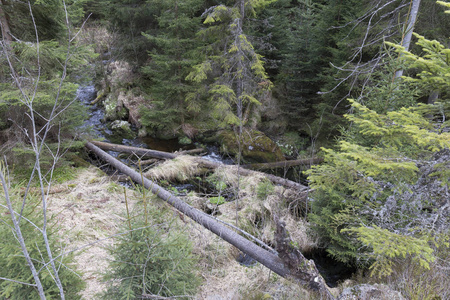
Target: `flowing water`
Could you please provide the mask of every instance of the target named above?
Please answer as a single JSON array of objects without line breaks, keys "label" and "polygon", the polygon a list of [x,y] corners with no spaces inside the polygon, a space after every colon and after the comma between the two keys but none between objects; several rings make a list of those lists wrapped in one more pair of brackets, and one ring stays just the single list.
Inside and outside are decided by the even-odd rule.
[{"label": "flowing water", "polygon": [[[123,145],[144,148],[161,151],[170,152],[193,149],[196,145],[183,145],[178,142],[178,138],[166,140],[149,137],[130,139],[122,138],[109,129],[105,120],[105,108],[98,103],[91,105],[91,102],[96,98],[97,94],[94,84],[90,83],[80,86],[77,91],[77,97],[88,109],[89,117],[85,122],[84,127],[91,129],[91,135],[95,138],[101,138],[106,142],[119,141]],[[204,158],[214,162],[218,162],[226,164],[233,164],[233,160],[231,158],[223,157],[219,154],[219,150],[217,146],[210,145],[206,146]],[[110,151],[109,153],[117,158],[118,154],[119,153]]]},{"label": "flowing water", "polygon": [[[89,84],[78,87],[77,96],[80,100],[89,109],[89,117],[86,121],[84,127],[90,128],[92,136],[104,139],[105,142],[117,141],[121,139],[123,145],[145,148],[168,152],[191,149],[195,146],[187,146],[179,144],[177,139],[165,140],[150,138],[122,139],[114,135],[114,132],[108,129],[105,119],[105,112],[103,107],[99,103],[91,105],[91,102],[97,97],[97,92],[93,84]],[[356,271],[328,257],[324,251],[318,251],[307,256],[307,258],[314,260],[320,272],[327,282],[328,285],[332,287],[336,286],[338,282],[348,278]],[[212,145],[208,145],[205,150],[205,154],[203,158],[214,162],[218,162],[226,164],[234,164],[233,160],[228,157],[224,157],[220,155],[218,146]],[[243,265],[248,266],[253,266],[256,262],[249,256],[241,253],[237,260]],[[180,196],[189,191],[196,188],[191,184],[180,184],[175,186]],[[108,153],[118,158],[120,153],[109,151]],[[116,170],[111,170],[103,168],[105,172],[111,175]],[[123,185],[129,186],[127,183]],[[122,160],[126,163],[129,162]]]},{"label": "flowing water", "polygon": [[89,118],[85,122],[85,128],[90,128],[92,131],[92,135],[101,138],[105,138],[105,141],[109,141],[107,136],[112,136],[113,132],[107,128],[107,127],[104,123],[104,116],[105,114],[104,109],[97,104],[91,105],[90,103],[97,97],[97,92],[93,83],[88,85],[80,85],[77,91],[77,96],[80,101],[88,108],[89,114]]}]

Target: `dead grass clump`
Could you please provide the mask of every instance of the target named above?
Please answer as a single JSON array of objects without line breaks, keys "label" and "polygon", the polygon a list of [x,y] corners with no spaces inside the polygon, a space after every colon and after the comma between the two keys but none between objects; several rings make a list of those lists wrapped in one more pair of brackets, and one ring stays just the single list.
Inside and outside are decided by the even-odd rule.
[{"label": "dead grass clump", "polygon": [[317,239],[308,234],[308,225],[306,221],[302,220],[298,220],[294,218],[289,213],[283,215],[283,220],[286,224],[286,228],[288,231],[291,239],[297,248],[303,253],[311,253],[313,250],[318,248],[319,243]]},{"label": "dead grass clump", "polygon": [[[63,186],[67,187],[67,192],[50,195],[49,200],[49,213],[53,216],[52,221],[58,223],[61,228],[60,236],[65,239],[61,243],[68,245],[68,250],[76,249],[80,247],[88,246],[76,253],[77,269],[83,273],[83,279],[87,284],[86,289],[81,293],[82,299],[94,299],[95,295],[106,288],[100,277],[100,272],[108,267],[109,255],[105,248],[112,244],[112,239],[107,239],[97,243],[89,244],[117,233],[120,224],[126,220],[122,216],[126,210],[123,191],[123,187],[118,186],[102,173],[95,168],[91,167],[87,169],[77,170],[77,179],[66,182]],[[137,201],[133,191],[128,191],[129,205],[133,205]]]},{"label": "dead grass clump", "polygon": [[136,75],[134,74],[130,65],[128,62],[117,60],[119,61],[114,61],[109,64],[107,68],[109,74],[108,76],[109,81],[112,87],[116,88],[122,86],[131,82],[135,79]]},{"label": "dead grass clump", "polygon": [[220,167],[215,169],[214,168],[213,176],[217,179],[215,180],[219,180],[223,182],[228,186],[232,187],[237,188],[238,184],[238,180],[239,176],[237,172],[237,167],[233,166],[228,166],[224,165]]},{"label": "dead grass clump", "polygon": [[450,286],[450,278],[449,274],[450,266],[450,257],[449,248],[442,245],[442,249],[438,249],[438,257],[434,262],[430,264],[430,269],[426,270],[419,265],[418,262],[411,259],[401,261],[401,263],[396,263],[393,274],[390,275],[386,280],[390,287],[402,293],[402,295],[409,299],[450,299],[450,291],[448,287]]},{"label": "dead grass clump", "polygon": [[128,118],[128,122],[139,128],[142,126],[139,121],[140,117],[141,117],[139,111],[142,106],[147,106],[145,98],[141,95],[136,95],[131,91],[123,92],[125,91],[120,91],[118,98],[118,106],[123,106],[127,109],[129,117]]},{"label": "dead grass clump", "polygon": [[[285,222],[291,238],[294,244],[303,252],[309,252],[317,247],[317,240],[308,234],[308,223],[296,214],[297,210],[293,210],[288,204],[296,201],[295,197],[295,193],[281,186],[275,186],[269,182],[262,176],[254,176],[250,177],[241,177],[239,188],[239,193],[237,202],[230,202],[220,206],[220,210],[222,214],[220,218],[229,223],[235,224],[236,220],[236,209],[238,209],[238,221],[239,227],[263,241],[267,244],[271,245],[275,245],[275,228],[274,215],[276,215]],[[237,187],[237,179],[233,186]]]},{"label": "dead grass clump", "polygon": [[98,24],[94,23],[90,23],[83,27],[81,33],[77,37],[77,41],[83,45],[95,45],[95,52],[98,53],[109,52],[112,47],[114,40],[115,40],[114,35],[109,32],[105,26]]},{"label": "dead grass clump", "polygon": [[183,155],[175,158],[176,159],[169,160],[151,169],[144,174],[145,177],[155,180],[159,180],[163,179],[168,180],[173,180],[184,181],[195,175],[199,173],[201,169],[197,160],[194,156]]}]

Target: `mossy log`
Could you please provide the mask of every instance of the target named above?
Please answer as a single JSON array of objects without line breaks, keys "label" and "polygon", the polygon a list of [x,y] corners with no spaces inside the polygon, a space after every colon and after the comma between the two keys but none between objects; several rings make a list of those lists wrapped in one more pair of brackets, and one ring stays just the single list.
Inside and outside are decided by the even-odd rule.
[{"label": "mossy log", "polygon": [[[96,146],[104,150],[119,152],[133,153],[137,156],[142,157],[147,156],[162,159],[171,159],[176,158],[179,154],[140,148],[95,141],[90,142]],[[240,175],[244,176],[261,175],[265,177],[275,184],[279,184],[287,187],[296,189],[302,191],[303,196],[305,197],[309,191],[308,187],[293,181],[273,175],[246,169],[242,167],[237,167],[237,171]],[[209,160],[198,158],[199,164],[207,168],[214,169],[223,166],[223,164],[209,161]]]},{"label": "mossy log", "polygon": [[[90,142],[86,142],[86,147],[98,156],[123,173],[127,175],[135,182],[142,185],[156,195],[193,220],[234,246],[279,275],[286,278],[296,280],[300,271],[309,272],[316,269],[311,269],[310,265],[315,263],[310,261],[306,268],[302,265],[293,266],[292,263],[286,264],[287,257],[280,258],[279,256],[264,249],[243,237],[225,225],[218,222],[208,215],[187,204],[177,197],[150,180],[146,178]],[[321,294],[326,299],[334,299],[330,293],[321,276],[315,273],[310,275],[308,272],[309,276],[298,278],[298,282],[305,284],[304,278],[311,278],[311,283],[306,282],[306,286]]]}]

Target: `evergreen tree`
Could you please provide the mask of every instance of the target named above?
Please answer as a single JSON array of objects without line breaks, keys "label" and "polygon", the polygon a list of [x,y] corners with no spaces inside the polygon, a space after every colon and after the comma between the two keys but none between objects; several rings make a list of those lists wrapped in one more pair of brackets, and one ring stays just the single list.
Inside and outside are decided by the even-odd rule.
[{"label": "evergreen tree", "polygon": [[[353,125],[344,135],[337,150],[325,149],[325,164],[308,171],[311,186],[315,189],[311,221],[322,237],[330,253],[345,262],[366,262],[367,258],[376,260],[373,266],[375,273],[385,275],[392,271],[392,262],[397,258],[411,256],[424,268],[434,259],[434,252],[425,244],[432,239],[436,244],[441,235],[449,237],[448,224],[450,215],[440,209],[446,204],[443,200],[448,192],[449,173],[448,154],[450,139],[447,120],[450,113],[448,91],[450,84],[447,79],[449,67],[447,56],[449,50],[436,41],[431,41],[416,35],[425,54],[421,57],[405,50],[401,45],[394,45],[402,55],[407,70],[419,70],[415,77],[404,77],[402,84],[388,85],[385,81],[373,86],[373,91],[367,90],[365,101],[377,111],[351,100],[354,113],[345,116]],[[418,91],[435,90],[442,96],[434,104],[425,105],[403,99],[405,95],[416,100],[420,94],[411,94],[403,89],[419,86]],[[384,236],[398,247],[383,247],[384,240],[377,240],[377,236]],[[396,67],[388,74],[392,81]],[[385,96],[384,102],[373,97]]]},{"label": "evergreen tree", "polygon": [[[31,133],[34,126],[38,136],[43,139],[50,138],[45,142],[64,142],[67,138],[71,139],[78,134],[79,128],[83,123],[85,109],[80,102],[75,101],[77,85],[65,80],[67,76],[77,70],[89,60],[93,55],[89,48],[80,46],[69,35],[70,23],[66,24],[64,5],[62,1],[36,1],[30,3],[30,7],[24,3],[10,3],[6,5],[2,5],[8,18],[15,17],[10,23],[13,39],[8,43],[2,43],[0,61],[0,141],[8,146],[3,149],[6,153],[18,143],[29,145],[31,139],[35,138]],[[42,134],[45,128],[49,129],[46,134]],[[26,30],[18,30],[27,25]],[[36,26],[36,33],[34,29],[33,19]],[[19,155],[13,156],[17,159]]]},{"label": "evergreen tree", "polygon": [[190,82],[186,82],[185,78],[193,65],[199,62],[194,50],[198,45],[195,35],[200,25],[200,14],[203,10],[203,0],[190,0],[186,1],[173,0],[169,1],[148,1],[153,7],[158,9],[159,15],[155,16],[158,22],[158,27],[142,33],[154,47],[148,51],[149,60],[141,69],[143,76],[146,93],[151,97],[151,108],[144,107],[141,111],[142,117],[140,121],[145,126],[164,133],[162,135],[172,134],[182,127],[187,135],[192,137],[192,133],[188,131],[192,126],[187,125],[187,119],[191,116],[188,112],[185,101],[186,95],[194,92],[195,87]]},{"label": "evergreen tree", "polygon": [[159,27],[157,17],[160,13],[160,7],[153,5],[152,1],[138,0],[104,0],[104,7],[107,11],[107,18],[110,23],[110,31],[118,34],[118,38],[115,43],[114,55],[118,58],[126,60],[131,63],[134,67],[141,67],[148,58],[147,51],[154,46],[149,39],[142,35],[142,32],[150,33],[150,30],[154,30]]},{"label": "evergreen tree", "polygon": [[[2,0],[1,5],[6,19],[9,23],[10,33],[13,41],[15,40],[35,42],[36,37],[34,29],[35,29],[33,22],[35,22],[39,37],[42,40],[58,39],[64,36],[66,32],[65,27],[65,15],[63,2],[58,0],[36,0],[27,2],[25,1]],[[33,19],[30,15],[30,7],[33,14]]]},{"label": "evergreen tree", "polygon": [[267,7],[261,14],[274,26],[268,30],[272,37],[271,41],[276,49],[273,59],[277,62],[277,69],[270,70],[274,80],[274,96],[280,100],[283,116],[287,118],[290,129],[305,129],[305,124],[310,123],[314,120],[315,114],[312,105],[320,98],[317,94],[323,82],[319,76],[320,70],[328,65],[324,58],[317,55],[320,48],[319,39],[316,33],[316,25],[319,11],[317,3],[307,0],[302,1],[278,1]]},{"label": "evergreen tree", "polygon": [[[185,78],[199,84],[207,83],[206,93],[212,106],[212,117],[219,122],[220,126],[230,125],[237,126],[242,129],[243,124],[254,128],[259,121],[257,107],[265,98],[271,96],[267,93],[272,85],[265,71],[261,55],[257,53],[244,30],[245,22],[249,19],[248,15],[254,15],[256,10],[273,1],[248,1],[240,0],[235,2],[233,6],[218,5],[210,8],[203,14],[205,18],[204,23],[206,27],[200,33],[200,37],[204,38],[207,44],[204,54],[204,59],[202,63],[195,66],[193,71]],[[187,99],[191,108],[198,94],[189,94]]]}]

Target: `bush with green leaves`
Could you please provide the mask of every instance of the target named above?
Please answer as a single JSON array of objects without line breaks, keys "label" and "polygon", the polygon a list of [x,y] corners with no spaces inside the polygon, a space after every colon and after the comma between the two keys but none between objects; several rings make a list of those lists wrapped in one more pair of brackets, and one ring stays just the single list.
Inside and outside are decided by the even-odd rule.
[{"label": "bush with green leaves", "polygon": [[[14,230],[13,225],[6,208],[2,205],[0,209],[1,216],[0,221],[0,277],[17,281],[0,280],[0,299],[40,299],[39,295],[35,287],[18,283],[21,282],[34,284],[33,276],[25,258]],[[40,204],[39,197],[28,194],[27,200],[20,223],[22,234],[29,253],[39,273],[39,277],[43,286],[47,299],[58,299],[60,295],[59,289],[54,281],[53,275],[53,271],[48,263],[48,258],[44,240],[42,234],[38,228],[42,228],[43,224],[42,209]],[[60,279],[65,293],[66,299],[80,299],[79,292],[83,290],[85,284],[81,277],[76,271],[74,267],[74,256],[73,253],[59,256],[55,261]],[[50,221],[51,227],[47,227],[47,233],[51,248],[55,257],[60,254],[65,250],[60,243],[59,238],[57,233],[59,229],[56,224]],[[13,189],[9,191],[16,211],[20,212],[22,201],[20,194],[20,187]],[[1,189],[0,201],[3,204],[5,200],[3,192]]]},{"label": "bush with green leaves", "polygon": [[195,293],[200,281],[195,271],[197,258],[192,252],[192,244],[184,232],[176,226],[173,218],[167,218],[167,214],[158,210],[150,212],[146,216],[142,215],[136,216],[128,223],[124,223],[123,231],[127,233],[120,236],[113,247],[109,249],[113,259],[110,264],[110,268],[103,278],[111,282],[108,289],[103,295],[103,299],[134,299],[142,295],[157,295],[165,297],[179,296],[181,299]]}]

